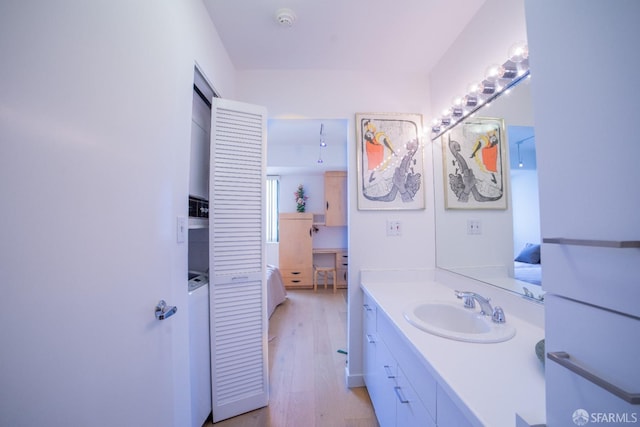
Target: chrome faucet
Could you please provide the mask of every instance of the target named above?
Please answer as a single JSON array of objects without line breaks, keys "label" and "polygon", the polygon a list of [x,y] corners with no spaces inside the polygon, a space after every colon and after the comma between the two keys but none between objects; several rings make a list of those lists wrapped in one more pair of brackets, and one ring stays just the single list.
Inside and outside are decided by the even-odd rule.
[{"label": "chrome faucet", "polygon": [[505,317],[503,309],[497,306],[493,308],[490,303],[490,298],[486,298],[474,292],[462,291],[463,292],[455,290],[455,294],[458,299],[462,299],[465,308],[475,308],[475,302],[477,301],[480,305],[480,313],[483,315],[491,316],[493,321],[497,323],[505,323]]}]

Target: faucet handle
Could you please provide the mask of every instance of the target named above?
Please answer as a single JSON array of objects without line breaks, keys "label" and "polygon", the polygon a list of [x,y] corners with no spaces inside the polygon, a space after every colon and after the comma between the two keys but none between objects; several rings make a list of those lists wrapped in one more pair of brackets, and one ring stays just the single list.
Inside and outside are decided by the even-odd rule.
[{"label": "faucet handle", "polygon": [[463,300],[464,306],[466,308],[471,308],[469,309],[475,308],[475,300],[472,292],[462,292],[455,290],[457,291],[454,291],[457,298]]},{"label": "faucet handle", "polygon": [[502,308],[498,306],[496,306],[493,311],[492,317],[492,321],[496,323],[504,323],[506,322],[506,318],[504,312]]}]

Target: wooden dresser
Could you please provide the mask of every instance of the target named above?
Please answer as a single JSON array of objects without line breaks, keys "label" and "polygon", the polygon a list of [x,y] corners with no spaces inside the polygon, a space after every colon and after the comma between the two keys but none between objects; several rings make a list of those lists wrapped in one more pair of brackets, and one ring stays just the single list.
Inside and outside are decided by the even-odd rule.
[{"label": "wooden dresser", "polygon": [[313,288],[313,256],[312,241],[313,213],[281,213],[279,216],[279,267],[286,288]]}]

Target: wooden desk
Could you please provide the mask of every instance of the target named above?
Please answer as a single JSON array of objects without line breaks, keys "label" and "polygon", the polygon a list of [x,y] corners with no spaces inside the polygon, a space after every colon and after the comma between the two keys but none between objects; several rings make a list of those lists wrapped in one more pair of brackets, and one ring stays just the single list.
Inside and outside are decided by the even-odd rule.
[{"label": "wooden desk", "polygon": [[313,254],[313,264],[320,266],[335,266],[337,274],[337,288],[346,288],[348,283],[348,252],[346,248],[313,248],[312,252]]}]

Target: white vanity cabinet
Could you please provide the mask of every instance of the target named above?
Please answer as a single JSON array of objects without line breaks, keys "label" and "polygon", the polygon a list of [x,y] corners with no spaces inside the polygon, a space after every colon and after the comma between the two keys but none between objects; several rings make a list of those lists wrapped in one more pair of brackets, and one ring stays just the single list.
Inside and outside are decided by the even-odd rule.
[{"label": "white vanity cabinet", "polygon": [[[361,288],[363,292],[363,355],[364,377],[381,427],[411,425],[449,427],[515,427],[517,415],[529,425],[545,424],[545,393],[544,372],[534,350],[535,345],[545,335],[541,325],[529,323],[512,314],[517,307],[528,307],[529,303],[516,297],[509,301],[498,294],[492,295],[504,307],[509,321],[518,332],[512,339],[497,343],[469,343],[440,337],[426,332],[409,323],[404,316],[407,309],[422,300],[444,301],[454,299],[453,288],[415,274],[364,270],[361,277]],[[386,386],[380,377],[386,377],[390,371],[394,377]]]},{"label": "white vanity cabinet", "polygon": [[403,341],[398,332],[394,330],[390,321],[369,296],[365,293],[363,308],[364,339],[363,343],[364,369],[364,379],[381,427],[397,426],[402,427],[436,427],[436,381],[414,352],[409,344]]},{"label": "white vanity cabinet", "polygon": [[392,399],[391,391],[384,386],[387,380],[384,365],[389,362],[386,361],[388,352],[385,345],[378,338],[376,325],[377,315],[377,306],[368,299],[366,299],[363,308],[364,342],[363,341],[364,369],[364,379],[380,425],[384,427],[395,425],[395,403]]}]

